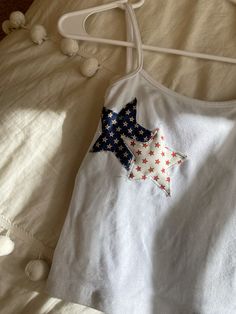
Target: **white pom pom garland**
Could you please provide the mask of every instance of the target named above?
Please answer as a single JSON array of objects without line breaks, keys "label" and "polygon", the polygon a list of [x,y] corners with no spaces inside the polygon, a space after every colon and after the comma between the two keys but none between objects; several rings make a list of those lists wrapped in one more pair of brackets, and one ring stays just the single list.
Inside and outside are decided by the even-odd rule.
[{"label": "white pom pom garland", "polygon": [[[23,13],[19,11],[15,11],[10,14],[10,18],[2,23],[2,29],[5,34],[9,34],[13,29],[26,28],[25,25],[26,21]],[[99,67],[98,59],[94,58],[88,58],[83,61],[80,65],[80,70],[82,75],[86,77],[92,77],[97,71]],[[68,56],[75,56],[79,50],[79,46],[78,41],[68,38],[63,38],[61,41],[60,46],[62,53]],[[37,24],[39,25],[34,25],[30,31],[30,36],[32,41],[36,44],[41,45],[47,38],[47,32],[44,26]]]},{"label": "white pom pom garland", "polygon": [[67,38],[63,38],[61,41],[60,47],[63,54],[64,54],[68,56],[72,56],[76,55],[79,49],[79,46],[77,41],[73,39]]},{"label": "white pom pom garland", "polygon": [[6,21],[3,21],[2,25],[2,29],[4,33],[8,35],[9,34],[11,33],[12,29],[11,25],[9,20],[4,20]]},{"label": "white pom pom garland", "polygon": [[80,68],[81,73],[86,77],[92,77],[97,71],[99,67],[98,60],[95,58],[89,58],[87,59],[86,59],[81,63]]},{"label": "white pom pom garland", "polygon": [[19,28],[24,27],[26,22],[24,14],[20,11],[15,11],[11,13],[10,16],[9,20],[10,20],[11,27],[14,28],[18,29]]},{"label": "white pom pom garland", "polygon": [[3,256],[8,255],[13,252],[15,245],[14,243],[8,236],[0,235],[0,256]]},{"label": "white pom pom garland", "polygon": [[25,272],[29,279],[33,281],[37,281],[46,279],[48,275],[49,271],[49,266],[46,261],[45,261],[41,259],[35,259],[37,260],[32,260],[27,264],[25,268]]},{"label": "white pom pom garland", "polygon": [[44,42],[43,41],[47,39],[47,33],[45,27],[42,25],[34,25],[31,30],[30,33],[31,38],[33,42],[39,45],[40,45]]}]

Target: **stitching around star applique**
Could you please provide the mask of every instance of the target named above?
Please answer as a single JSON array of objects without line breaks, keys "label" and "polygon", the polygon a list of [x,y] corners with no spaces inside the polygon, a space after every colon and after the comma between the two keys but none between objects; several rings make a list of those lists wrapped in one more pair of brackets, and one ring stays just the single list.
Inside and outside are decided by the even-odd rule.
[{"label": "stitching around star applique", "polygon": [[137,100],[135,97],[131,102],[127,103],[118,113],[110,109],[103,107],[101,119],[102,131],[89,152],[109,151],[113,153],[127,171],[127,177],[131,180],[146,180],[150,178],[160,189],[164,191],[168,197],[171,193],[170,189],[171,179],[168,169],[183,162],[187,157],[187,156],[168,147],[165,143],[165,137],[159,127],[151,131],[138,124],[137,119]]},{"label": "stitching around star applique", "polygon": [[167,170],[175,165],[180,164],[188,157],[181,153],[175,151],[169,148],[165,144],[165,139],[159,128],[156,128],[152,133],[151,139],[144,143],[139,143],[141,142],[131,140],[125,137],[123,137],[125,143],[129,148],[133,155],[130,169],[128,173],[128,178],[132,180],[145,180],[149,178],[162,190],[166,193],[167,196],[170,196],[170,185],[171,179],[169,174]]}]

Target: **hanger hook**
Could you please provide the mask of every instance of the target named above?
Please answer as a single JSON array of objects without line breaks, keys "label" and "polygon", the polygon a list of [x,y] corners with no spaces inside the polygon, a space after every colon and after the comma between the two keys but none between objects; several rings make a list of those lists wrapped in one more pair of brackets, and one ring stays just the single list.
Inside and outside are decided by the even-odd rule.
[{"label": "hanger hook", "polygon": [[145,0],[140,0],[134,3],[132,3],[132,7],[135,9],[140,7],[144,4]]}]

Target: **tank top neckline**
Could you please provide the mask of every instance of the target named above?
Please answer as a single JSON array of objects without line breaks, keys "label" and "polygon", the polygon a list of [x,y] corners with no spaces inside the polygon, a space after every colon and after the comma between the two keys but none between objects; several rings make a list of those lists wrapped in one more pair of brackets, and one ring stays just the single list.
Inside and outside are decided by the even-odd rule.
[{"label": "tank top neckline", "polygon": [[125,2],[124,6],[127,13],[127,18],[129,18],[134,32],[134,42],[136,46],[138,64],[136,68],[132,72],[125,75],[116,80],[110,85],[109,89],[116,85],[122,81],[128,80],[133,78],[140,74],[145,81],[154,88],[155,88],[157,92],[166,94],[176,99],[181,100],[185,102],[192,103],[196,105],[203,105],[209,107],[221,107],[225,108],[229,107],[236,106],[236,99],[219,101],[198,99],[179,93],[167,87],[156,80],[143,68],[143,52],[142,45],[141,36],[136,16],[133,8],[131,4]]}]

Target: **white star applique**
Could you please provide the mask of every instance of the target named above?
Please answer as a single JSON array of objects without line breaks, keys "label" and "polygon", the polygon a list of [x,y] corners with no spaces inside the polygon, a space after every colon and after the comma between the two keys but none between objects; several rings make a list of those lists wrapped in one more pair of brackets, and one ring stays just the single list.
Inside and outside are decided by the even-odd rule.
[{"label": "white star applique", "polygon": [[170,182],[171,180],[167,170],[174,165],[182,163],[187,156],[183,154],[170,149],[166,145],[164,136],[161,132],[159,127],[152,132],[152,136],[150,140],[146,142],[140,142],[133,139],[128,139],[127,137],[123,137],[123,139],[130,150],[134,156],[132,162],[131,168],[128,174],[129,179],[136,180],[145,180],[151,178],[155,184],[167,194],[167,196],[170,196]]}]

